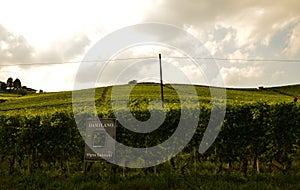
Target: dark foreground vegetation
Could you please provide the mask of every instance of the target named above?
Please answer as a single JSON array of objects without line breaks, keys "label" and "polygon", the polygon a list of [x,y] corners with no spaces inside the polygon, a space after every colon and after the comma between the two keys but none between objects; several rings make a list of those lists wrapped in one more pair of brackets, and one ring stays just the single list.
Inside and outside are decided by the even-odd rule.
[{"label": "dark foreground vegetation", "polygon": [[128,169],[118,168],[116,173],[109,172],[110,168],[107,164],[96,163],[93,167],[93,171],[91,171],[86,174],[82,172],[71,172],[71,174],[63,174],[59,171],[37,171],[31,174],[17,173],[10,175],[5,175],[1,174],[0,183],[0,189],[26,189],[30,190],[35,189],[84,189],[98,189],[138,189],[142,190],[151,189],[214,189],[250,189],[262,189],[271,190],[275,189],[294,190],[300,188],[300,181],[299,166],[297,171],[291,171],[287,173],[278,172],[270,173],[262,173],[258,174],[254,172],[250,172],[246,177],[237,173],[232,173],[226,172],[220,173],[216,173],[215,166],[210,164],[203,163],[198,165],[198,171],[194,173],[194,168],[185,169],[189,171],[183,171],[172,169],[165,164],[164,166],[157,166],[157,172],[149,171],[146,169]]},{"label": "dark foreground vegetation", "polygon": [[[230,91],[233,95],[228,97],[229,101],[222,129],[213,145],[203,154],[198,153],[198,148],[210,118],[211,108],[207,89],[201,88],[198,99],[203,102],[198,108],[191,104],[187,111],[192,113],[194,109],[200,109],[199,123],[193,138],[181,153],[166,163],[154,167],[141,169],[132,169],[115,166],[104,162],[91,164],[83,162],[84,148],[84,142],[81,136],[84,132],[84,124],[80,126],[76,125],[69,100],[70,94],[64,93],[35,95],[23,97],[8,97],[6,102],[1,103],[0,116],[0,189],[254,189],[300,189],[300,111],[298,103],[285,101],[293,100],[292,96],[275,92],[269,89],[262,92],[254,90],[246,91]],[[167,113],[165,121],[159,129],[147,134],[138,134],[131,132],[119,124],[117,126],[117,141],[132,147],[150,147],[158,144],[168,139],[177,127],[181,110],[178,97],[170,87],[166,94],[166,105]],[[142,85],[137,87],[138,93],[133,91],[130,98],[130,109],[136,119],[141,120],[147,120],[150,116],[148,108],[149,102],[159,96],[156,90],[157,85]],[[99,118],[115,118],[110,103],[110,88],[101,88],[96,93],[97,114]],[[84,110],[78,115],[84,118],[88,110]],[[123,117],[127,117],[128,113],[124,112]],[[235,100],[244,98],[244,102]],[[28,106],[23,102],[31,102]],[[257,93],[258,99],[252,94]],[[189,101],[188,94],[185,100]],[[237,95],[243,93],[243,97]],[[298,93],[289,89],[290,92]]]}]

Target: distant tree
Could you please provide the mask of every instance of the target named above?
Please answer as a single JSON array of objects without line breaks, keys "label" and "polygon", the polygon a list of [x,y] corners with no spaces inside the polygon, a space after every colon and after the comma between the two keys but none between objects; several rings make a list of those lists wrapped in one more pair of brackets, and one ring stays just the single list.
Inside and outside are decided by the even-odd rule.
[{"label": "distant tree", "polygon": [[13,78],[11,77],[9,77],[7,81],[6,85],[9,89],[10,91],[13,87]]},{"label": "distant tree", "polygon": [[137,84],[137,80],[131,80],[133,81],[129,81],[128,84]]},{"label": "distant tree", "polygon": [[4,92],[4,90],[5,92],[7,87],[6,84],[4,82],[1,82],[0,85],[0,90]]},{"label": "distant tree", "polygon": [[18,78],[16,79],[15,79],[14,83],[13,81],[14,90],[17,90],[21,88],[22,86],[21,87],[21,82]]}]

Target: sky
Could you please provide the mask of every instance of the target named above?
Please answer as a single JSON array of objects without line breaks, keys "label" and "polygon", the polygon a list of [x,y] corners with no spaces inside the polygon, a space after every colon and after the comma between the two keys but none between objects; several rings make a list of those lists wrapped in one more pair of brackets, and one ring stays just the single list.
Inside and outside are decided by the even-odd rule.
[{"label": "sky", "polygon": [[[195,65],[195,60],[186,52],[166,44],[136,44],[116,52],[110,59],[115,61],[106,62],[98,76],[97,81],[88,81],[88,72],[84,75],[78,75],[78,70],[84,64],[88,64],[86,55],[102,39],[123,28],[142,23],[161,23],[173,25],[195,37],[209,53],[204,55],[200,53],[198,57],[204,57],[219,58],[214,60],[218,68],[218,80],[222,80],[222,85],[229,87],[242,87],[275,86],[295,84],[300,84],[299,72],[300,68],[300,1],[296,0],[244,0],[191,0],[187,1],[175,0],[100,0],[70,1],[46,0],[42,1],[32,0],[23,1],[12,0],[8,1],[0,0],[0,81],[6,82],[8,77],[19,78],[23,85],[48,92],[70,90],[74,89],[74,83],[83,83],[82,87],[99,86],[126,83],[131,80],[136,80],[143,82],[159,80],[158,62],[157,58],[158,54],[162,53],[163,74],[165,82],[181,83],[216,84],[206,77],[208,68]],[[177,36],[165,36],[167,42],[181,41]],[[112,48],[118,42],[113,41],[106,49]],[[177,59],[173,57],[191,57],[188,59]],[[101,49],[99,54],[107,51]],[[142,35],[141,31],[137,36]],[[147,31],[147,35],[152,32]]]}]

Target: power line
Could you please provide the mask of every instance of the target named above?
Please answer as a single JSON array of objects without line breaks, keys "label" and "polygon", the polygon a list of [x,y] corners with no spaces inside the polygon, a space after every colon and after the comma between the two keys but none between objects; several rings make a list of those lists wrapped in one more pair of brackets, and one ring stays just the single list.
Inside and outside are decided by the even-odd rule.
[{"label": "power line", "polygon": [[[199,58],[202,59],[211,59],[223,61],[229,60],[230,61],[234,61],[251,62],[289,62],[300,63],[300,59],[250,59],[234,58]],[[197,57],[196,59],[198,59]]]},{"label": "power line", "polygon": [[93,62],[97,63],[104,62],[112,62],[119,61],[130,60],[147,59],[153,59],[157,57],[133,57],[131,58],[121,58],[109,60],[95,60],[77,61],[71,61],[53,62],[25,62],[21,63],[13,64],[0,65],[0,67],[3,66],[8,66],[6,67],[13,66],[32,66],[36,65],[41,66],[54,65],[71,64],[86,62]]},{"label": "power line", "polygon": [[171,58],[186,59],[184,58],[195,59],[209,60],[226,61],[234,61],[251,62],[291,62],[300,63],[300,59],[253,59],[237,58],[226,58],[210,57],[179,57],[165,57],[167,58]]},{"label": "power line", "polygon": [[[10,64],[0,65],[0,67],[22,66],[41,66],[54,65],[73,64],[86,62],[95,63],[115,62],[116,61],[136,60],[151,59],[157,59],[157,57],[153,57],[150,56],[146,57],[136,57],[120,58],[109,60],[94,60],[76,61],[72,61],[52,62],[26,62],[14,64]],[[205,60],[226,61],[230,61],[251,62],[283,62],[288,63],[286,62],[293,63],[300,63],[300,59],[254,59],[234,58],[228,58],[208,57],[199,57],[175,56],[171,56],[169,57],[165,57],[165,59],[188,59]]]}]

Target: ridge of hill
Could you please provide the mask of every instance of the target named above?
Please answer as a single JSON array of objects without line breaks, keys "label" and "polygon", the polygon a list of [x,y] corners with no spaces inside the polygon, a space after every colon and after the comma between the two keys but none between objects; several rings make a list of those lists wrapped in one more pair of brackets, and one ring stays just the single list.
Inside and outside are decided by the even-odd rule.
[{"label": "ridge of hill", "polygon": [[[19,111],[24,112],[29,112],[29,111],[38,113],[45,112],[49,110],[67,109],[72,110],[72,91],[65,91],[61,92],[55,92],[31,94],[23,96],[1,93],[0,96],[0,114],[4,114],[7,112],[12,112]],[[295,96],[300,96],[300,85],[287,85],[289,86],[272,87],[256,89],[254,88],[226,88],[226,98],[227,104],[233,104],[254,103],[260,101],[271,103],[289,102],[293,102]],[[133,89],[130,95],[130,99],[140,99],[143,101],[147,101],[156,99],[160,99],[160,85],[156,83],[138,83]],[[175,104],[180,103],[177,93],[172,86],[176,86],[184,91],[190,85],[178,84],[164,84],[165,98],[165,102]],[[95,89],[95,98],[96,106],[103,106],[111,99],[110,94],[112,89],[112,85],[107,87],[100,87]],[[218,88],[198,85],[194,85],[197,92],[200,104],[210,104],[211,101],[210,88]],[[116,98],[128,101],[124,91],[129,84],[121,85],[113,86],[114,90],[118,90],[120,96]],[[89,89],[76,91],[84,95]],[[192,95],[186,93],[187,98]]]}]

